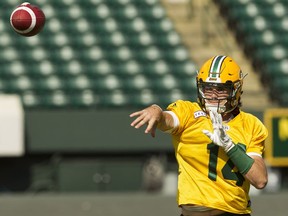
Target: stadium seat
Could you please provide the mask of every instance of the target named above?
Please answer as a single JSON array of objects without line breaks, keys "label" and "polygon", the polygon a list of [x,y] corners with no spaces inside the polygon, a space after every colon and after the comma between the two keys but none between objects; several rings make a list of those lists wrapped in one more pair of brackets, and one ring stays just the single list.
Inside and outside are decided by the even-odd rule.
[{"label": "stadium seat", "polygon": [[43,106],[42,102],[41,99],[42,94],[41,96],[37,95],[35,95],[37,94],[33,91],[27,90],[29,91],[25,91],[21,92],[21,96],[22,102],[24,107],[30,109],[36,108],[40,106],[40,107],[44,107]]},{"label": "stadium seat", "polygon": [[282,59],[284,60],[274,61],[270,61],[269,63],[265,64],[265,71],[263,71],[263,76],[265,79],[267,84],[268,83],[276,78],[286,77],[287,75],[288,62],[287,59]]}]

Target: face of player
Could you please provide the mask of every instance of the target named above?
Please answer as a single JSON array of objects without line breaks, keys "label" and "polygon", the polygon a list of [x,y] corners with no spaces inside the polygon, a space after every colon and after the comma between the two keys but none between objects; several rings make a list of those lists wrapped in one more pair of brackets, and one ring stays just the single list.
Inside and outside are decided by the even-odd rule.
[{"label": "face of player", "polygon": [[225,105],[230,94],[231,90],[231,89],[225,86],[208,86],[210,85],[203,87],[202,91],[204,96],[206,109],[209,110],[213,109],[216,110],[221,113],[226,111],[226,107]]}]

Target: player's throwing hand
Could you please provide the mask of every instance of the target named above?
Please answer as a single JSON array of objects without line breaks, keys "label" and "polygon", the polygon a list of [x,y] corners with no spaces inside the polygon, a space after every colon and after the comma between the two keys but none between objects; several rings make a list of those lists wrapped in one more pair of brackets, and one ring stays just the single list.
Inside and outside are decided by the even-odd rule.
[{"label": "player's throwing hand", "polygon": [[146,124],[147,124],[147,126],[145,130],[145,133],[151,133],[151,137],[155,137],[156,130],[157,126],[160,121],[162,117],[162,109],[157,105],[152,105],[140,111],[135,112],[131,114],[130,113],[130,117],[137,117],[131,124],[131,126],[137,129],[141,127]]}]

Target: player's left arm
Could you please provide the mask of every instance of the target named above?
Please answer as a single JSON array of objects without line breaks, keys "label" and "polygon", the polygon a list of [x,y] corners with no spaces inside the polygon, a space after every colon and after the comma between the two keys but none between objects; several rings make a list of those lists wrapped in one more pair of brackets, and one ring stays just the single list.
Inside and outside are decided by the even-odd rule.
[{"label": "player's left arm", "polygon": [[255,188],[259,189],[263,189],[266,185],[268,181],[267,169],[263,158],[259,155],[250,155],[250,156],[254,161],[251,167],[245,175],[245,177]]},{"label": "player's left arm", "polygon": [[[215,144],[223,148],[227,155],[232,161],[242,175],[256,188],[261,189],[265,187],[267,183],[267,172],[266,167],[264,161],[261,156],[261,154],[253,153],[247,153],[242,149],[240,145],[235,145],[231,139],[226,133],[223,126],[222,121],[222,117],[219,113],[211,111],[210,116],[213,126],[213,132],[207,130],[203,130],[203,133],[207,135],[211,140]],[[258,144],[264,146],[263,141]]]}]

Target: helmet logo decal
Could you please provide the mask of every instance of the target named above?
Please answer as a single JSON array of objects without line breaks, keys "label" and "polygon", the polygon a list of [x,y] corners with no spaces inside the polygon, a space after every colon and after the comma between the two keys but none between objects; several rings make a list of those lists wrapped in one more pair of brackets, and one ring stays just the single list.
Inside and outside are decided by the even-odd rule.
[{"label": "helmet logo decal", "polygon": [[211,65],[211,67],[209,73],[210,78],[218,78],[220,77],[220,73],[222,64],[223,63],[225,58],[227,57],[225,56],[215,56],[215,57],[212,62]]}]

